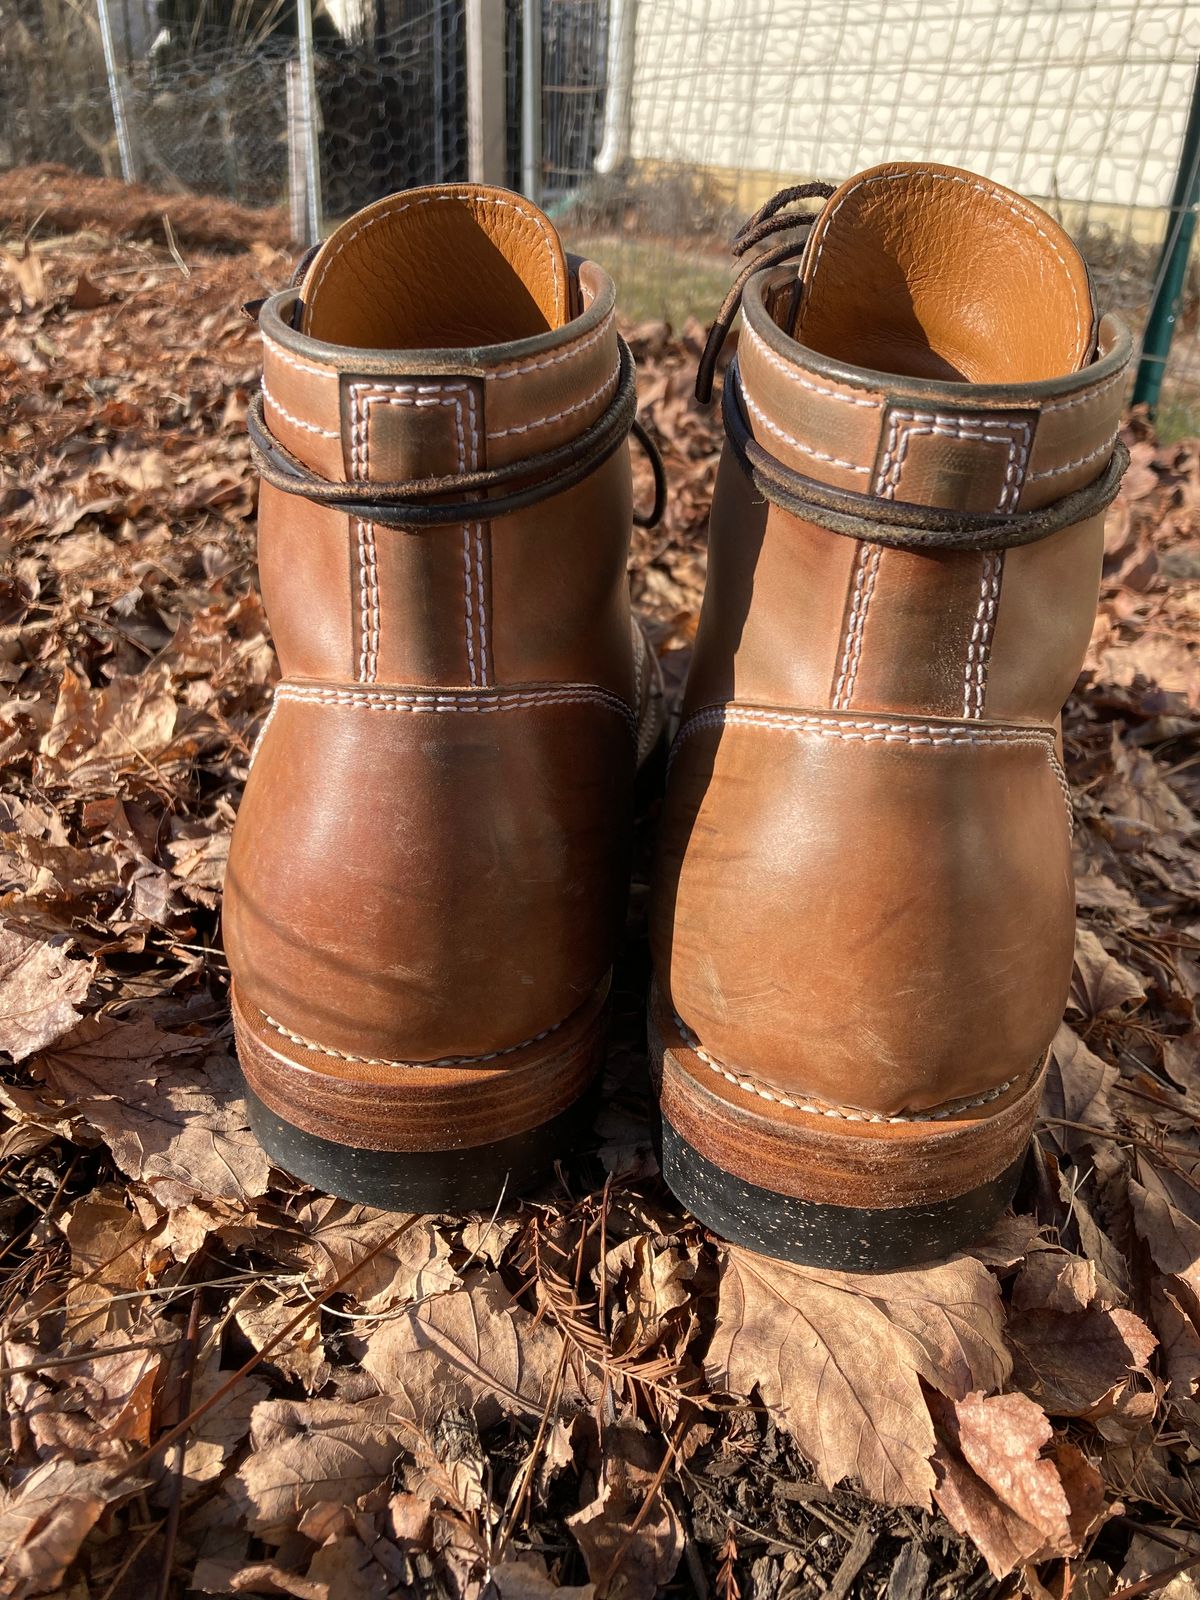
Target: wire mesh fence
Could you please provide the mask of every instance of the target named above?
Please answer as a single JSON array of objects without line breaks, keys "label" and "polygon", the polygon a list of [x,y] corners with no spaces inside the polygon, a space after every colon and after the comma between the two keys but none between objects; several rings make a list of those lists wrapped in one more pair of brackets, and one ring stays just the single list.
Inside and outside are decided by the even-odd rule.
[{"label": "wire mesh fence", "polygon": [[[532,91],[537,121],[536,197],[551,211],[572,247],[598,254],[615,270],[630,317],[707,315],[728,280],[726,241],[734,222],[785,180],[840,177],[884,159],[939,160],[979,170],[1046,204],[1083,244],[1103,305],[1122,310],[1140,328],[1150,300],[1200,47],[1200,8],[1188,0],[537,0],[328,0],[314,14],[314,77],[320,176],[326,225],[396,188],[469,176],[467,10],[481,2],[502,8],[502,48],[486,70],[504,78],[502,180],[520,187],[523,172],[522,109]],[[14,0],[0,40],[0,168],[52,161],[85,173],[121,173],[113,96],[124,110],[138,177],[159,188],[222,196],[256,208],[286,205],[299,180],[295,156],[298,96],[295,0]],[[1169,429],[1200,425],[1200,265],[1192,263],[1181,300],[1159,420]],[[106,76],[97,7],[108,5],[116,79]],[[536,27],[541,87],[526,82],[525,28]]]}]

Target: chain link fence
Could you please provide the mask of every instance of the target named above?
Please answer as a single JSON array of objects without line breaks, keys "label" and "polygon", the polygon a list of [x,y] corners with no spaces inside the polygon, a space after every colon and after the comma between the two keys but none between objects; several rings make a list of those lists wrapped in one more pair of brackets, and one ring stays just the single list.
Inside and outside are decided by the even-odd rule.
[{"label": "chain link fence", "polygon": [[[501,180],[520,188],[523,172],[574,248],[596,254],[614,269],[629,318],[708,316],[728,282],[727,236],[738,219],[786,180],[841,177],[884,159],[933,159],[979,170],[1047,205],[1082,243],[1102,302],[1142,326],[1151,299],[1200,48],[1200,8],[1191,0],[683,0],[324,0],[313,18],[313,65],[321,189],[326,226],[395,188],[469,176],[468,9],[481,3],[500,7],[501,45],[487,70],[503,79]],[[301,180],[295,154],[304,90],[297,61],[295,0],[9,0],[0,41],[0,168],[55,162],[84,173],[120,176],[122,163],[114,117],[114,86],[124,111],[137,176],[159,189],[222,196],[252,207],[287,206]],[[1185,281],[1159,416],[1166,431],[1200,431],[1200,263],[1193,262]],[[532,170],[522,136],[529,18],[539,34],[538,157]],[[100,21],[108,9],[115,76],[106,75]]]}]

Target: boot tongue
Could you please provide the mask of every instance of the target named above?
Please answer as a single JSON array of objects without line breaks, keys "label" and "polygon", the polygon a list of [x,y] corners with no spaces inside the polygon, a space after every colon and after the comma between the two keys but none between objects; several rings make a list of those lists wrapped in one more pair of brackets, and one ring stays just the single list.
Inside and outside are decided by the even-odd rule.
[{"label": "boot tongue", "polygon": [[898,163],[877,167],[847,182],[831,196],[812,231],[801,275],[805,287],[794,337],[814,350],[851,364],[899,375],[983,384],[1032,382],[1076,371],[1092,357],[1094,313],[1086,267],[1071,240],[1049,216],[1014,193],[956,168]]},{"label": "boot tongue", "polygon": [[513,193],[472,185],[448,185],[403,192],[376,203],[348,220],[324,243],[308,268],[301,291],[304,307],[302,331],[319,340],[362,349],[436,349],[498,344],[560,328],[568,319],[568,275],[564,251],[555,229],[541,211]]}]

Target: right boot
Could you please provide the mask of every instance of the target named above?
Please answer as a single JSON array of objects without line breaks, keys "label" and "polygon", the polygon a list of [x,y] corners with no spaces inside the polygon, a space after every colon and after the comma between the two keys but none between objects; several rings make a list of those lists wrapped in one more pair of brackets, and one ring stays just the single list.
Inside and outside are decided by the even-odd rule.
[{"label": "right boot", "polygon": [[249,419],[262,482],[259,517],[261,585],[283,674],[254,756],[231,847],[222,913],[236,1037],[254,1130],[274,1163],[343,1198],[409,1211],[487,1207],[536,1183],[566,1151],[600,1059],[611,970],[625,909],[635,770],[659,739],[662,698],[656,665],[631,617],[626,568],[632,511],[628,435],[634,410],[632,358],[615,331],[613,283],[597,265],[567,257],[547,217],[515,194],[459,184],[394,195],[350,219],[319,248],[297,286],[261,306],[265,382]]},{"label": "right boot", "polygon": [[[743,331],[723,389],[726,444],[712,506],[706,592],[660,829],[652,934],[657,987],[650,1020],[660,1087],[664,1176],[678,1197],[725,1238],[790,1260],[836,1268],[888,1270],[952,1252],[985,1231],[1012,1195],[1034,1123],[1047,1055],[1066,1001],[1074,941],[1069,800],[1061,763],[1060,709],[1080,670],[1093,621],[1103,552],[1103,515],[1127,458],[1117,438],[1129,336],[1113,318],[1097,319],[1085,264],[1060,226],[1018,195],[956,168],[895,163],[860,175],[835,191],[809,184],[771,201],[738,239],[740,251],[807,222],[808,243],[775,239],[726,300],[702,364],[701,395],[742,290]],[[797,217],[789,204],[820,189],[827,199],[818,217]]]}]

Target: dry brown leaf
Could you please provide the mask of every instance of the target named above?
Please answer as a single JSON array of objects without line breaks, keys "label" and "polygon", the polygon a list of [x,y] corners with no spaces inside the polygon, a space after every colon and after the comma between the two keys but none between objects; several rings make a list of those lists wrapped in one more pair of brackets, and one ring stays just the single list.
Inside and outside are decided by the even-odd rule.
[{"label": "dry brown leaf", "polygon": [[[295,1223],[305,1236],[299,1240],[292,1231],[279,1234],[276,1246],[281,1259],[290,1260],[312,1272],[314,1288],[328,1288],[406,1222],[404,1215],[318,1195],[297,1209]],[[376,1313],[385,1311],[408,1299],[448,1290],[457,1284],[457,1276],[450,1264],[451,1248],[432,1218],[423,1218],[367,1263],[347,1285],[347,1293],[364,1309]]]},{"label": "dry brown leaf", "polygon": [[[545,1321],[537,1321],[516,1303],[497,1274],[479,1272],[456,1291],[436,1297],[398,1317],[387,1320],[364,1336],[361,1363],[385,1394],[396,1396],[415,1420],[435,1415],[451,1404],[473,1410],[480,1427],[488,1427],[503,1415],[540,1416],[561,1363],[562,1337]],[[569,1378],[564,1386],[564,1398],[578,1400],[578,1390]]]},{"label": "dry brown leaf", "polygon": [[1008,1332],[1019,1356],[1014,1367],[1014,1380],[1053,1416],[1095,1418],[1114,1412],[1134,1379],[1145,1371],[1158,1342],[1142,1320],[1129,1310],[1091,1305],[1080,1311],[1062,1312],[1049,1307],[1028,1309],[1010,1319]]},{"label": "dry brown leaf", "polygon": [[249,1130],[238,1070],[230,1058],[214,1055],[202,1064],[182,1066],[170,1058],[198,1056],[204,1042],[160,1031],[148,1018],[131,1023],[105,1017],[88,1019],[38,1061],[46,1082],[102,1134],[121,1170],[145,1184],[163,1207],[182,1206],[198,1196],[244,1201],[265,1193],[270,1169],[265,1155]]},{"label": "dry brown leaf", "polygon": [[1107,1095],[1118,1076],[1117,1069],[1096,1056],[1067,1024],[1062,1023],[1052,1044],[1040,1112],[1047,1121],[1049,1135],[1063,1151],[1073,1151],[1087,1143],[1088,1135],[1077,1128],[1056,1126],[1053,1118],[1106,1130],[1114,1126]]},{"label": "dry brown leaf", "polygon": [[1141,1002],[1145,996],[1145,986],[1132,972],[1109,953],[1094,932],[1081,924],[1077,927],[1074,963],[1069,1003],[1083,1018],[1090,1020],[1119,1010],[1124,1006]]},{"label": "dry brown leaf", "polygon": [[397,1456],[413,1447],[413,1433],[390,1400],[375,1400],[352,1404],[328,1400],[306,1401],[266,1400],[255,1407],[251,1417],[250,1453],[226,1488],[251,1531],[277,1543],[307,1509],[335,1497],[350,1505],[388,1483]]},{"label": "dry brown leaf", "polygon": [[8,923],[0,921],[0,1049],[18,1062],[54,1043],[80,1019],[76,1006],[86,997],[94,972],[94,962],[69,958],[70,944],[30,938]]},{"label": "dry brown leaf", "polygon": [[43,759],[70,775],[75,782],[94,781],[116,766],[132,766],[145,763],[153,773],[153,761],[168,747],[175,729],[177,706],[168,665],[148,668],[141,676],[116,678],[101,691],[93,691],[69,668],[63,675],[53,719],[39,746]]},{"label": "dry brown leaf", "polygon": [[931,1403],[939,1434],[935,1499],[952,1526],[975,1541],[995,1576],[1002,1577],[1027,1562],[1076,1553],[1088,1529],[1103,1513],[1103,1496],[1099,1477],[1077,1451],[1064,1459],[1065,1474],[1054,1459],[1043,1458],[1042,1451],[1052,1438],[1052,1427],[1040,1408],[1024,1394],[986,1395],[976,1393],[954,1400],[934,1396]]},{"label": "dry brown leaf", "polygon": [[[686,1343],[694,1327],[694,1317],[673,1315],[694,1305],[694,1280],[698,1266],[696,1250],[649,1235],[639,1233],[608,1252],[604,1277],[609,1287],[609,1314],[610,1340],[614,1355],[639,1356],[651,1350],[663,1337],[665,1323],[672,1317],[676,1325],[671,1355]],[[601,1276],[598,1267],[594,1275],[598,1283]]]},{"label": "dry brown leaf", "polygon": [[928,1505],[933,1485],[934,1432],[920,1380],[954,1397],[1000,1385],[1011,1365],[1003,1340],[999,1289],[990,1273],[978,1261],[963,1256],[920,1271],[856,1275],[796,1267],[728,1246],[723,1255],[717,1323],[706,1365],[714,1386],[745,1397],[755,1389],[813,1463],[822,1482],[832,1487],[845,1478],[859,1481],[867,1494],[886,1503]]},{"label": "dry brown leaf", "polygon": [[565,1520],[581,1549],[592,1583],[599,1583],[615,1564],[615,1571],[605,1593],[613,1600],[650,1600],[673,1578],[684,1548],[684,1531],[671,1502],[658,1491],[635,1532],[632,1523],[642,1511],[661,1462],[663,1444],[650,1438],[641,1423],[627,1422],[605,1430],[603,1459],[594,1499]]},{"label": "dry brown leaf", "polygon": [[[265,1359],[288,1378],[299,1383],[307,1394],[314,1394],[330,1380],[331,1368],[326,1358],[320,1318],[314,1317],[295,1329],[281,1342],[274,1345]],[[238,1299],[235,1319],[238,1327],[255,1350],[263,1350],[293,1319],[306,1300],[277,1293],[265,1284],[252,1286]]]},{"label": "dry brown leaf", "polygon": [[[560,1585],[548,1576],[544,1562],[536,1554],[509,1554],[492,1572],[491,1579],[500,1600],[594,1600],[596,1586],[591,1582],[580,1585]],[[614,1596],[621,1591],[614,1588]]]},{"label": "dry brown leaf", "polygon": [[120,1478],[121,1462],[81,1464],[62,1457],[38,1466],[9,1491],[0,1492],[0,1551],[4,1551],[0,1577],[0,1595],[5,1600],[22,1600],[47,1593],[61,1583],[82,1543],[106,1509],[129,1498],[145,1486],[135,1476]]},{"label": "dry brown leaf", "polygon": [[138,1318],[138,1302],[125,1297],[144,1287],[156,1267],[166,1260],[158,1243],[127,1204],[125,1195],[115,1186],[106,1186],[78,1201],[64,1220],[63,1230],[71,1248],[72,1275],[67,1296],[68,1332],[76,1342],[98,1337],[104,1329],[132,1329]]}]

